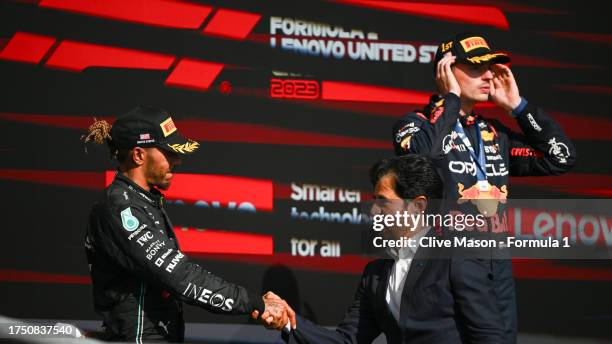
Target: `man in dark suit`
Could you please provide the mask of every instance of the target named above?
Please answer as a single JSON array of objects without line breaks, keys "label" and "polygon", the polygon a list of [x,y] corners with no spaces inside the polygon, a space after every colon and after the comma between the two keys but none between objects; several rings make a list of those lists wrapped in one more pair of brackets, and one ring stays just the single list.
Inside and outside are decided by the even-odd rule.
[{"label": "man in dark suit", "polygon": [[[392,259],[378,259],[369,263],[364,270],[353,301],[336,330],[328,330],[298,316],[296,328],[286,325],[282,337],[289,343],[370,343],[383,332],[389,343],[505,343],[502,317],[496,301],[495,291],[487,260],[458,255],[454,249],[436,249],[418,245],[399,248],[386,248]],[[392,214],[401,209],[411,214],[432,211],[434,200],[442,198],[442,183],[431,160],[420,155],[407,155],[382,160],[375,164],[370,172],[376,201],[372,214]],[[424,242],[421,238],[441,236],[441,231],[416,224],[413,228],[386,228],[382,233],[385,239],[411,238],[418,242]],[[267,297],[278,297],[270,293]],[[269,324],[279,328],[278,324]]]}]

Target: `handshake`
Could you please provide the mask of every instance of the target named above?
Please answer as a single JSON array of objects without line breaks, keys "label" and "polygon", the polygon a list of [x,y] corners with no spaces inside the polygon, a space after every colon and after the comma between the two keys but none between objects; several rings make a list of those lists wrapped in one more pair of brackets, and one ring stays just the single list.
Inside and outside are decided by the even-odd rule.
[{"label": "handshake", "polygon": [[268,329],[282,330],[289,323],[291,324],[291,328],[295,329],[297,325],[295,312],[287,303],[287,302],[274,293],[270,291],[262,296],[265,306],[265,308],[260,317],[259,310],[256,310],[251,313],[251,317],[255,320],[259,318],[261,323]]}]

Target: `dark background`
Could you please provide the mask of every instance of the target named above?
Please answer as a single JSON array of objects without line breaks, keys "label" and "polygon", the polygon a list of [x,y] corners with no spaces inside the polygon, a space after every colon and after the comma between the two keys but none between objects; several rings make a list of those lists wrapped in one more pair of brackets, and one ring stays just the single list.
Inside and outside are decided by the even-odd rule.
[{"label": "dark background", "polygon": [[[367,256],[362,255],[359,226],[290,218],[290,207],[316,210],[318,205],[289,200],[291,183],[323,185],[359,190],[364,200],[370,189],[366,171],[375,160],[392,155],[390,126],[403,114],[423,105],[403,99],[365,99],[370,92],[414,91],[422,98],[434,90],[431,64],[415,62],[363,61],[299,54],[269,47],[270,16],[286,17],[378,33],[379,40],[416,45],[433,45],[461,30],[482,33],[495,48],[511,52],[513,69],[523,96],[547,110],[573,139],[579,154],[578,163],[570,173],[557,177],[511,179],[511,197],[568,198],[609,198],[612,193],[609,102],[612,89],[609,81],[612,37],[605,3],[596,1],[474,1],[428,2],[432,12],[427,14],[380,8],[381,4],[406,5],[399,2],[368,2],[369,6],[357,6],[358,1],[192,1],[187,4],[212,9],[195,28],[166,27],[136,20],[159,8],[156,0],[133,6],[129,1],[108,5],[106,15],[65,9],[75,1],[3,1],[0,6],[0,72],[3,82],[0,101],[0,181],[3,230],[0,263],[0,314],[21,318],[96,319],[82,241],[88,210],[105,183],[104,171],[114,170],[105,147],[89,146],[87,155],[79,139],[95,116],[110,119],[141,103],[168,108],[181,131],[202,142],[202,148],[183,163],[176,173],[231,176],[253,178],[273,185],[274,210],[248,213],[231,210],[222,201],[220,209],[207,209],[169,197],[168,211],[176,225],[273,236],[274,255],[255,255],[194,253],[193,257],[213,272],[254,290],[273,290],[288,300],[298,312],[324,325],[337,325],[352,296]],[[606,262],[563,262],[551,262],[557,273],[535,275],[528,264],[515,264],[520,332],[610,338],[612,270]],[[79,71],[54,68],[48,63],[67,41],[117,48],[120,52],[135,51],[161,54],[175,61],[165,68],[147,69],[148,58],[142,55],[128,68],[102,62]],[[186,58],[224,65],[200,90],[164,82]],[[18,61],[6,52],[17,32],[43,35],[54,39],[54,44],[35,62]],[[339,241],[342,246],[342,258],[291,258],[291,238]],[[276,98],[270,95],[271,78],[312,80],[322,92],[313,99]],[[242,20],[230,19],[226,32],[242,31],[242,35],[201,33],[224,10],[246,11],[257,24],[241,31]],[[186,307],[187,322],[244,323],[246,318],[214,315],[193,307]],[[371,87],[364,94],[344,90],[345,101],[325,97],[326,81]],[[495,8],[508,25],[477,24],[472,21]],[[512,125],[512,120],[499,109],[483,106],[478,112]],[[72,59],[92,60],[91,49],[73,51]],[[294,73],[292,77],[274,76],[274,72]],[[334,205],[340,210],[358,205]],[[206,190],[198,190],[207,203]]]}]

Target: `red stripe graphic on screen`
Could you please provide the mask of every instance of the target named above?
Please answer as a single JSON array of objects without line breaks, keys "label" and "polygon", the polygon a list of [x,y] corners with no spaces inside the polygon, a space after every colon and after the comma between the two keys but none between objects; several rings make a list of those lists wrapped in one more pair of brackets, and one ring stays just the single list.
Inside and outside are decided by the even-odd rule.
[{"label": "red stripe graphic on screen", "polygon": [[165,84],[173,86],[188,88],[203,91],[207,90],[224,67],[223,64],[201,61],[184,58],[177,65],[166,79]]},{"label": "red stripe graphic on screen", "polygon": [[572,69],[589,69],[598,68],[598,66],[586,64],[582,64],[565,62],[551,59],[533,56],[511,54],[512,61],[512,65],[527,67],[540,67],[544,68],[565,69],[565,68]]},{"label": "red stripe graphic on screen", "polygon": [[[157,70],[168,70],[176,60],[175,56],[131,49],[71,41],[61,41],[46,62],[45,66],[75,72],[81,72],[89,67],[127,68]],[[164,83],[170,86],[187,88],[200,91],[206,91],[224,68],[223,64],[187,58],[179,59],[179,61]],[[33,63],[39,63],[49,49],[56,42],[54,38],[26,33],[17,32],[0,53],[0,59],[10,60]]]},{"label": "red stripe graphic on screen", "polygon": [[[612,177],[606,175],[569,173],[558,176],[544,177],[511,177],[512,185],[520,185],[547,188],[570,194],[585,195],[608,197],[612,196]],[[109,170],[107,174],[95,172],[55,171],[47,170],[2,169],[0,169],[0,178],[2,179],[22,181],[45,184],[77,187],[93,189],[100,189],[109,184],[112,179],[114,172]],[[278,184],[280,188],[275,193],[275,197],[281,199],[287,198],[291,192],[289,185],[283,184]],[[245,180],[253,180],[267,183],[272,181],[239,177],[221,176],[225,178],[236,178],[227,180],[232,183],[240,183]],[[189,192],[185,198],[180,195],[174,195],[180,199],[198,199]],[[362,199],[367,199],[367,195],[362,192]],[[235,197],[228,196],[223,199],[229,200]],[[176,186],[174,182],[171,189]]]},{"label": "red stripe graphic on screen", "polygon": [[[201,205],[218,206],[233,209],[255,209],[259,211],[272,211],[274,198],[273,185],[271,180],[233,176],[175,173],[170,189],[163,192],[168,200],[180,200],[191,203],[199,201]],[[0,179],[28,182],[33,183],[99,190],[109,185],[114,178],[115,171],[97,172],[39,170],[16,169],[0,169]]]},{"label": "red stripe graphic on screen", "polygon": [[198,29],[212,10],[212,6],[198,5],[193,3],[178,1],[156,0],[105,0],[101,1],[97,0],[41,0],[38,6],[102,17],[117,20],[133,22],[157,26],[184,29]]},{"label": "red stripe graphic on screen", "polygon": [[[310,257],[299,257],[293,256],[289,253],[276,253],[272,255],[220,254],[189,253],[190,257],[195,257],[207,260],[228,261],[267,266],[282,265],[290,267],[291,269],[321,272],[329,272],[353,274],[357,275],[362,273],[364,266],[374,258],[360,255],[349,254],[336,258]],[[612,281],[612,273],[611,269],[572,266],[568,266],[558,262],[542,260],[513,259],[513,276],[518,279],[536,280],[603,281]],[[90,276],[85,275],[63,274],[22,270],[6,270],[0,270],[0,281],[18,283],[53,283],[86,285],[91,283]]]},{"label": "red stripe graphic on screen", "polygon": [[543,32],[552,36],[562,38],[571,39],[583,42],[587,41],[594,43],[600,43],[608,45],[612,44],[612,35],[610,34],[599,33],[583,32],[562,32],[554,31],[556,32],[550,31],[552,32]]},{"label": "red stripe graphic on screen", "polygon": [[278,252],[271,256],[237,255],[209,254],[193,254],[197,257],[208,260],[233,261],[266,266],[283,265],[293,269],[320,272],[330,272],[354,274],[361,274],[366,264],[372,260],[372,257],[352,254],[344,254],[340,257],[335,258],[331,258],[316,256],[308,257],[292,256],[291,253],[280,253]]},{"label": "red stripe graphic on screen", "polygon": [[5,269],[0,271],[0,281],[5,282],[37,283],[64,284],[75,284],[84,285],[91,284],[91,280],[90,276],[84,275],[60,274],[54,273],[19,270],[9,270]]},{"label": "red stripe graphic on screen", "polygon": [[[356,100],[358,99],[347,101],[341,101],[317,99],[294,99],[293,102],[298,102],[304,106],[312,106],[326,109],[342,111],[347,111],[375,116],[394,117],[392,118],[400,117],[417,108],[421,108],[425,105],[423,102],[415,103],[376,102]],[[484,102],[486,103],[477,104],[475,109],[486,109],[493,108],[496,106],[489,102]],[[418,98],[414,98],[414,100],[423,100]]]},{"label": "red stripe graphic on screen", "polygon": [[612,271],[609,269],[585,268],[581,267],[563,266],[562,263],[545,260],[522,260],[513,259],[513,276],[518,279],[543,280],[571,280],[594,281],[612,281]]},{"label": "red stripe graphic on screen", "polygon": [[321,98],[324,100],[347,101],[376,102],[412,104],[425,104],[429,102],[430,93],[426,92],[416,91],[362,84],[336,81],[323,81]]},{"label": "red stripe graphic on screen", "polygon": [[251,255],[273,255],[273,237],[270,235],[230,232],[215,230],[197,230],[192,228],[186,229],[176,227],[174,231],[182,251],[189,254],[196,253],[246,254]]},{"label": "red stripe graphic on screen", "polygon": [[[494,6],[501,10],[505,13],[521,13],[530,14],[553,15],[558,15],[569,14],[569,12],[558,9],[553,9],[537,7],[520,4],[512,4],[505,0],[501,0],[493,1],[489,0],[480,1],[482,5]],[[448,0],[445,2],[452,3],[457,3],[459,4],[466,0]]]},{"label": "red stripe graphic on screen", "polygon": [[[215,142],[241,142],[267,144],[278,144],[316,146],[372,148],[387,148],[389,143],[383,140],[363,139],[345,136],[321,134],[285,129],[264,125],[206,120],[179,120],[180,128],[197,140]],[[587,115],[550,112],[572,139],[603,140],[610,140],[609,134],[612,130],[612,121]],[[8,113],[0,113],[0,119],[24,122],[61,127],[84,129],[88,128],[92,121],[91,117]],[[516,123],[505,113],[492,112],[485,114],[491,118],[499,119],[505,126],[516,127]],[[108,121],[112,123],[112,117],[103,117]],[[574,124],[582,123],[578,126]]]},{"label": "red stripe graphic on screen", "polygon": [[[90,0],[42,0],[39,5],[43,7],[72,12],[115,20],[125,21],[155,26],[182,29],[198,30],[212,11],[214,7],[182,1],[154,0],[106,0],[102,1]],[[215,13],[210,21],[201,32],[205,34],[229,39],[242,40],[246,38],[261,18],[261,14],[220,8]]]},{"label": "red stripe graphic on screen", "polygon": [[[0,119],[41,125],[45,125],[55,127],[77,129],[87,129],[93,122],[93,116],[82,117],[78,116],[69,116],[55,115],[37,114],[15,113],[0,113]],[[95,117],[99,120],[105,120],[111,124],[114,122],[114,117],[98,116]]]},{"label": "red stripe graphic on screen", "polygon": [[[429,99],[432,94],[431,92],[404,89],[357,83],[334,81],[322,81],[322,94],[321,98],[325,100],[366,102],[376,102],[390,104],[416,104],[423,105],[429,103]],[[495,107],[494,103],[488,102],[477,104],[477,108],[488,108]]]},{"label": "red stripe graphic on screen", "polygon": [[[305,106],[310,106],[339,111],[349,111],[355,113],[359,113],[367,115],[396,118],[404,115],[414,108],[407,107],[407,104],[393,103],[378,103],[368,102],[344,101],[307,100],[309,101],[299,100]],[[418,107],[423,107],[422,103],[418,104],[410,104]]]},{"label": "red stripe graphic on screen", "polygon": [[612,131],[612,119],[596,117],[584,114],[565,113],[551,110],[549,113],[559,124],[570,137],[574,139],[597,140],[610,140],[610,134]]},{"label": "red stripe graphic on screen", "polygon": [[[510,3],[506,0],[479,0],[475,1],[471,1],[470,5],[494,7],[500,10],[504,13],[520,13],[561,15],[559,14],[570,14],[570,12],[556,9],[537,7],[527,5]],[[434,0],[428,2],[432,3],[447,4],[462,5],[466,5],[466,0]]]},{"label": "red stripe graphic on screen", "polygon": [[[269,266],[281,264],[294,269],[322,272],[332,272],[354,274],[361,274],[366,264],[374,258],[361,255],[345,254],[338,258],[308,257],[293,256],[289,253],[276,253],[272,256],[234,255],[208,254],[201,254],[195,255],[203,259],[210,260],[232,261],[246,263]],[[571,280],[598,281],[612,281],[612,272],[608,269],[587,268],[567,266],[554,262],[543,260],[529,260],[523,259],[519,260],[513,259],[513,273],[516,278],[521,279]]]},{"label": "red stripe graphic on screen", "polygon": [[39,63],[47,52],[55,42],[55,38],[46,36],[22,32],[16,32],[0,53],[0,59],[16,61],[35,64]]},{"label": "red stripe graphic on screen", "polygon": [[557,84],[553,86],[554,89],[573,92],[586,93],[590,94],[595,93],[601,94],[612,95],[612,87],[607,86],[591,85],[564,84]]},{"label": "red stripe graphic on screen", "polygon": [[[271,180],[250,178],[234,176],[194,174],[174,173],[171,187],[163,192],[166,198],[173,200],[180,200],[191,203],[200,201],[210,205],[215,201],[224,207],[230,207],[239,208],[253,206],[256,210],[273,211],[273,183]],[[110,184],[114,178],[115,171],[107,171],[105,174],[105,181],[106,185]]]},{"label": "red stripe graphic on screen", "polygon": [[596,174],[588,174],[568,173],[557,176],[525,177],[511,177],[511,181],[512,185],[517,185],[552,188],[554,190],[561,192],[578,195],[606,197],[612,197],[612,176]]},{"label": "red stripe graphic on screen", "polygon": [[496,7],[468,5],[427,3],[419,2],[387,1],[359,0],[335,0],[336,2],[359,6],[391,11],[400,13],[423,16],[439,19],[464,23],[468,24],[485,25],[507,30],[509,29],[509,24],[503,12]]},{"label": "red stripe graphic on screen", "polygon": [[0,178],[2,179],[20,181],[51,185],[66,186],[76,187],[88,189],[100,189],[104,188],[104,177],[102,173],[98,172],[86,172],[64,171],[38,170],[10,169],[0,169]]},{"label": "red stripe graphic on screen", "polygon": [[[199,141],[218,142],[252,143],[261,144],[290,145],[327,147],[380,149],[391,149],[391,143],[386,140],[367,139],[341,135],[325,134],[288,129],[271,126],[255,124],[249,124],[238,122],[226,122],[210,120],[176,120],[177,125],[185,136]],[[60,127],[79,129],[87,129],[93,121],[91,117],[6,113],[0,113],[0,119]],[[104,119],[112,124],[113,119],[109,117],[96,117],[100,119]]]},{"label": "red stripe graphic on screen", "polygon": [[[195,139],[214,142],[240,142],[270,144],[297,144],[317,146],[348,147],[354,146],[363,148],[387,148],[388,142],[382,140],[360,139],[352,137],[313,133],[289,130],[263,125],[203,120],[179,120],[179,127]],[[601,140],[609,140],[609,134],[612,130],[612,121],[587,115],[552,112],[552,116],[557,120],[571,138],[576,139]],[[0,119],[40,124],[61,127],[87,129],[92,122],[92,117],[7,113],[0,113]],[[505,114],[499,114],[490,117],[500,119],[506,126],[517,125]],[[112,123],[112,117],[103,118]],[[580,127],[574,124],[580,122]]]},{"label": "red stripe graphic on screen", "polygon": [[[553,110],[549,110],[549,114],[558,122],[568,136],[573,139],[609,141],[612,128],[612,121],[603,117],[598,117],[586,114],[568,113],[558,112]],[[494,119],[498,120],[505,126],[515,131],[520,131],[517,122],[513,119],[504,111],[497,107],[493,108],[485,108],[481,108],[481,114],[490,119]]]},{"label": "red stripe graphic on screen", "polygon": [[325,134],[316,133],[283,128],[265,125],[253,124],[249,124],[238,122],[225,122],[209,120],[184,120],[177,122],[182,123],[181,127],[186,136],[201,141],[228,142],[235,142],[286,145],[351,148],[386,149],[391,149],[391,143],[386,140],[381,140],[351,137],[343,135]]},{"label": "red stripe graphic on screen", "polygon": [[241,40],[245,39],[260,19],[262,15],[247,12],[225,9],[220,8],[214,15],[203,31],[204,34],[218,36],[226,38]]},{"label": "red stripe graphic on screen", "polygon": [[63,40],[45,64],[50,67],[64,69],[76,72],[80,72],[87,68],[92,67],[131,68],[159,70],[166,70],[171,66],[175,59],[173,56],[130,49],[69,41],[64,41]]}]

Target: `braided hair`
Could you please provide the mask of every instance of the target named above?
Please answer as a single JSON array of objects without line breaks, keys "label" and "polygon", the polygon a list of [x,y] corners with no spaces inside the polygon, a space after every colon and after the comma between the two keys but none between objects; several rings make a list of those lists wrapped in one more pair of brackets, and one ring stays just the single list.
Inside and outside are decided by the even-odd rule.
[{"label": "braided hair", "polygon": [[106,143],[109,147],[111,159],[115,159],[122,163],[126,160],[130,150],[122,149],[117,148],[113,143],[112,138],[110,134],[112,126],[105,120],[99,120],[94,117],[94,122],[90,125],[88,129],[87,134],[82,135],[80,138],[84,145],[85,151],[87,154],[87,145],[90,141],[96,144],[102,144]]}]

